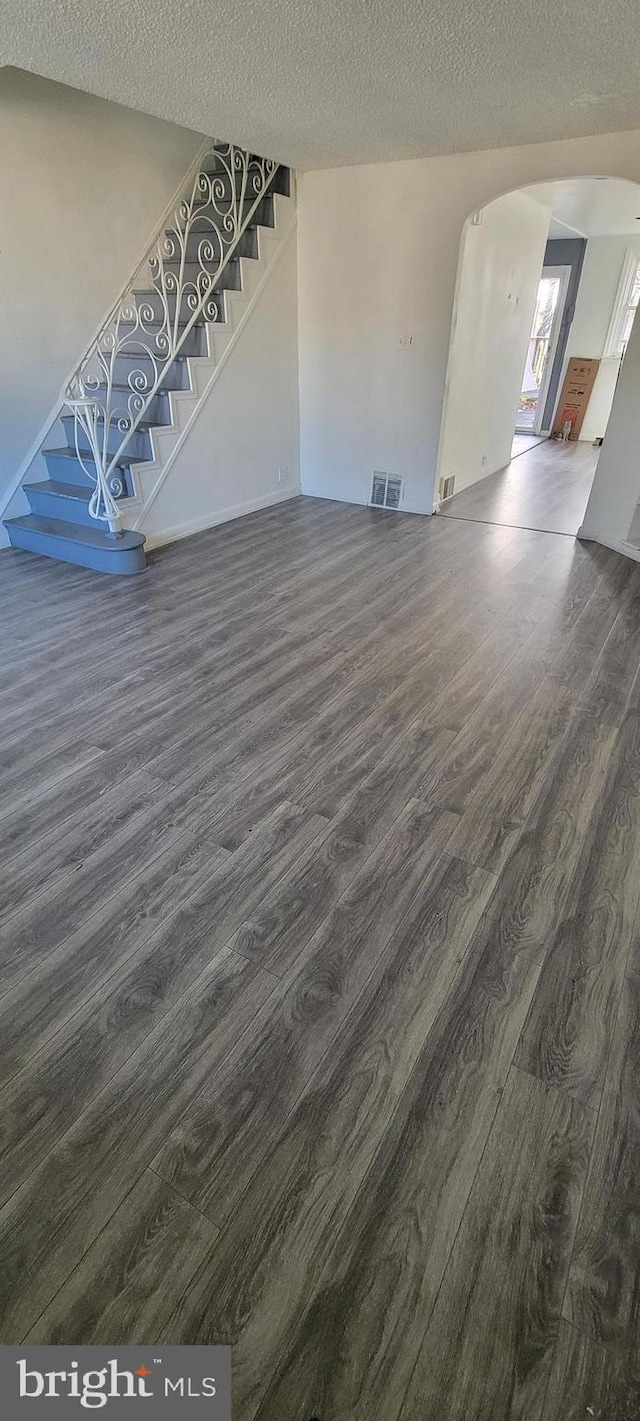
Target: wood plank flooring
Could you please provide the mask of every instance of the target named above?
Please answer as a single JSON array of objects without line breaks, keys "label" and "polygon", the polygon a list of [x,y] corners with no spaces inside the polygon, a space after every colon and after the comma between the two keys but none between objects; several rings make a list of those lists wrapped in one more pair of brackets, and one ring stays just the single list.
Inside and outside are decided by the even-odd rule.
[{"label": "wood plank flooring", "polygon": [[109,579],[12,551],[1,554],[0,781],[0,1337],[3,1342],[231,1342],[237,1421],[579,1421],[636,1421],[640,1414],[640,950],[640,568],[605,549],[534,529],[459,517],[425,519],[300,498],[158,551],[140,579]]},{"label": "wood plank flooring", "polygon": [[513,448],[511,462],[506,468],[484,478],[446,501],[440,510],[443,516],[524,527],[575,536],[582,523],[600,450],[586,443],[567,443],[545,440],[523,449]]}]

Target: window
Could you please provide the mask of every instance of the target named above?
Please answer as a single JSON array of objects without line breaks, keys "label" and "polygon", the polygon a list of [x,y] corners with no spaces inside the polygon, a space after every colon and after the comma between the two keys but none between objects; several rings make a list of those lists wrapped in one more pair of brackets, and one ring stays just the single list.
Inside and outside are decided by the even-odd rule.
[{"label": "window", "polygon": [[604,351],[604,357],[622,359],[632,328],[635,314],[640,298],[640,258],[629,249],[626,255]]}]

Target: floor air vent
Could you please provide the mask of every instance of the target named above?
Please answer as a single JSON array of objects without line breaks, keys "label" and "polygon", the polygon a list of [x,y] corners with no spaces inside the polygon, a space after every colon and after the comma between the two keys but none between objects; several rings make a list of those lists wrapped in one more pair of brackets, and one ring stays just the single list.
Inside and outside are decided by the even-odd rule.
[{"label": "floor air vent", "polygon": [[371,499],[371,506],[392,509],[398,509],[401,502],[403,490],[403,478],[378,471],[374,471],[373,477]]},{"label": "floor air vent", "polygon": [[442,501],[449,498],[454,494],[455,480],[455,476],[453,475],[441,479],[440,488],[440,494]]}]

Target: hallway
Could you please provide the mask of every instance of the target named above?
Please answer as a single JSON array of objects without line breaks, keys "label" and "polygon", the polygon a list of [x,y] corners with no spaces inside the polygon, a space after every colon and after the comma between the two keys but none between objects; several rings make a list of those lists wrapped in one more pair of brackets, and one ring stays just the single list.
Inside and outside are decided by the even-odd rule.
[{"label": "hallway", "polygon": [[575,536],[582,522],[600,450],[584,443],[565,444],[547,440],[514,458],[506,468],[482,480],[449,499],[440,511],[441,515],[450,518],[511,526]]}]

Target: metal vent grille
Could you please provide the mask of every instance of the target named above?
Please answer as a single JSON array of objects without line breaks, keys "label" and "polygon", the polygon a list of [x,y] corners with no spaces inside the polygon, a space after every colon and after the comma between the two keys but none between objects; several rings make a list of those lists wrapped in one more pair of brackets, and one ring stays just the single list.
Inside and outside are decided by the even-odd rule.
[{"label": "metal vent grille", "polygon": [[455,476],[451,475],[441,480],[441,499],[444,500],[452,496],[454,492],[455,482]]},{"label": "metal vent grille", "polygon": [[372,485],[371,506],[395,509],[399,508],[402,499],[403,489],[403,477],[393,475],[379,471],[374,471]]}]

